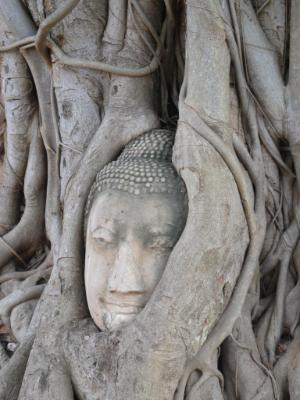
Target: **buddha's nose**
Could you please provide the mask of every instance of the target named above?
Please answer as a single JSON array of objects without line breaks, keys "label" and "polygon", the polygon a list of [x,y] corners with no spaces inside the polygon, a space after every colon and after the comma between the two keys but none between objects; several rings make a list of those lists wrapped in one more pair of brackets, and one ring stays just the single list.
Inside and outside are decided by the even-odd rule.
[{"label": "buddha's nose", "polygon": [[140,294],[145,291],[145,287],[142,275],[141,276],[140,266],[137,264],[135,255],[131,246],[127,243],[123,243],[120,247],[115,260],[108,282],[108,290],[111,292],[115,292],[125,294],[131,293]]}]

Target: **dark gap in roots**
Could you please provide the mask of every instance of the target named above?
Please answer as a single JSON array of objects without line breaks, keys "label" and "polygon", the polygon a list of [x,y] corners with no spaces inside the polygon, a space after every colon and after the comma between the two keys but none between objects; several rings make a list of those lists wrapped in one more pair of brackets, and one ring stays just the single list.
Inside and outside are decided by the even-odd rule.
[{"label": "dark gap in roots", "polygon": [[165,129],[171,130],[175,132],[176,129],[179,116],[178,104],[174,104],[173,100],[172,100],[171,96],[168,95],[167,111],[168,115],[167,118],[163,118],[163,116],[160,117],[161,126],[164,130]]},{"label": "dark gap in roots", "polygon": [[218,357],[217,364],[217,368],[223,375],[223,371],[222,367],[223,363],[223,359],[222,344],[218,351]]},{"label": "dark gap in roots", "polygon": [[79,395],[77,395],[75,386],[73,382],[71,382],[72,387],[73,391],[73,399],[76,400],[80,400]]},{"label": "dark gap in roots", "polygon": [[47,282],[44,278],[40,278],[36,283],[36,285],[46,284]]},{"label": "dark gap in roots", "polygon": [[291,342],[293,340],[293,336],[291,334],[289,329],[285,327],[284,326],[282,335],[276,349],[276,355],[279,357],[284,353],[286,352],[288,346]]},{"label": "dark gap in roots", "polygon": [[261,281],[261,298],[267,297],[271,295],[275,292],[277,286],[278,276],[278,269],[276,266],[276,268],[266,275]]},{"label": "dark gap in roots", "polygon": [[7,335],[3,334],[1,334],[1,337],[0,344],[3,348],[5,351],[6,355],[10,358],[12,357],[15,351],[15,348],[14,350],[10,349],[10,346],[11,344],[16,345],[12,336],[8,334]]}]

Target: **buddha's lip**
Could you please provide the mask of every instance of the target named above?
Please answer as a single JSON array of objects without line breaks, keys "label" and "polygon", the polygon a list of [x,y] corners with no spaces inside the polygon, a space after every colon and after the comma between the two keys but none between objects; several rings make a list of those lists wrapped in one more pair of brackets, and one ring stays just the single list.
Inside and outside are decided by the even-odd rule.
[{"label": "buddha's lip", "polygon": [[139,313],[142,309],[143,307],[141,304],[137,303],[133,303],[123,302],[121,303],[109,301],[103,301],[104,304],[112,311],[116,312],[119,314],[135,314]]}]

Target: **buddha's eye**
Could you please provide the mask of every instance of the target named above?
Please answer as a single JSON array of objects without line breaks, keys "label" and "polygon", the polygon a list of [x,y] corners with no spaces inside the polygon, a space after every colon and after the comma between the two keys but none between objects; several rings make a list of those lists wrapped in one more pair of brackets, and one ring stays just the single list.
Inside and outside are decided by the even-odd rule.
[{"label": "buddha's eye", "polygon": [[173,240],[172,240],[167,236],[158,236],[160,237],[156,237],[150,240],[149,244],[149,248],[155,250],[159,250],[163,251],[172,250],[172,249],[174,245]]},{"label": "buddha's eye", "polygon": [[114,240],[109,240],[105,238],[99,237],[95,238],[94,238],[97,244],[104,245],[110,245],[115,242],[112,241]]},{"label": "buddha's eye", "polygon": [[107,229],[103,228],[99,228],[92,232],[92,236],[95,242],[100,245],[103,246],[113,245],[114,244],[116,240],[116,236],[114,233]]}]

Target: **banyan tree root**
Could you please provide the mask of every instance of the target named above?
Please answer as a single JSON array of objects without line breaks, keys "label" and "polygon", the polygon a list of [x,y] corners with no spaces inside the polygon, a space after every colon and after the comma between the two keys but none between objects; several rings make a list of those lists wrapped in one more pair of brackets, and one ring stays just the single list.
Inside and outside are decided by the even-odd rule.
[{"label": "banyan tree root", "polygon": [[0,282],[3,283],[12,280],[14,281],[14,289],[5,297],[0,300],[1,316],[2,325],[8,331],[10,338],[13,342],[22,343],[26,338],[30,322],[37,302],[50,276],[53,263],[52,258],[52,253],[50,252],[46,258],[42,261],[38,267],[33,266],[33,269],[25,271],[17,271],[0,275]]},{"label": "banyan tree root", "polygon": [[18,348],[13,355],[1,370],[0,379],[0,398],[4,400],[17,400],[20,388],[28,360],[29,354],[33,344],[34,336],[28,333],[28,336],[24,342]]},{"label": "banyan tree root", "polygon": [[4,366],[9,360],[9,357],[2,344],[0,346],[0,371]]},{"label": "banyan tree root", "polygon": [[[223,387],[223,376],[218,370],[214,368],[212,363],[213,355],[222,343],[232,332],[235,322],[241,314],[243,305],[255,275],[259,262],[259,258],[263,244],[265,230],[264,223],[264,199],[260,192],[263,190],[263,181],[261,177],[257,177],[256,185],[256,210],[252,210],[251,204],[252,200],[247,189],[247,184],[244,180],[244,176],[237,161],[229,148],[226,151],[226,146],[222,142],[203,122],[197,131],[204,138],[213,145],[223,158],[234,177],[241,197],[243,200],[243,204],[250,235],[250,243],[244,263],[242,272],[237,283],[236,287],[229,304],[218,322],[196,356],[192,360],[188,361],[184,374],[180,381],[178,390],[175,399],[183,400],[188,379],[195,370],[201,372],[201,377],[197,385],[198,387],[205,383],[208,379],[214,376],[218,377]],[[190,127],[199,126],[200,120],[190,118],[191,122]]]},{"label": "banyan tree root", "polygon": [[[269,333],[268,338],[272,340],[272,344],[267,345],[269,361],[265,361],[270,365],[274,364],[275,360],[275,351],[282,334],[282,322],[284,307],[284,300],[287,283],[287,279],[291,257],[295,246],[299,236],[298,227],[295,225],[295,233],[291,236],[292,240],[286,241],[284,251],[280,251],[280,246],[278,250],[279,258],[277,259],[281,266],[278,278],[276,298],[274,302],[274,316],[270,315],[269,326]],[[187,367],[188,371],[185,376],[185,380],[180,382],[178,398],[183,398],[187,380],[190,374],[194,370],[199,370],[202,374],[198,384],[201,385],[211,374],[215,374],[209,361],[212,359],[212,351],[222,343],[221,337],[226,330],[225,326],[229,326],[228,321],[224,320],[223,331],[217,329],[220,335],[219,340],[214,347],[212,338],[217,336],[214,330],[200,351],[198,355],[191,363],[192,367],[191,368]],[[260,354],[255,361],[266,374],[271,379],[273,390],[272,390],[274,398],[278,398],[278,394],[276,388],[276,382],[270,371],[259,361]],[[255,177],[257,181],[257,173],[253,167],[249,168],[247,166],[253,164],[243,152],[242,156],[244,160],[244,165],[246,166],[255,188]],[[264,204],[262,200],[264,196],[262,186],[258,192],[257,186],[255,192],[256,196],[260,194],[260,206],[258,210],[264,208]],[[260,240],[260,249],[257,246],[256,261],[253,267],[258,268],[260,252],[264,237],[263,235]],[[293,390],[290,390],[290,395],[294,398],[297,391],[297,385],[294,385]],[[232,299],[234,301],[235,294],[239,289],[239,283],[238,283]],[[257,221],[260,221],[261,214],[257,213]],[[270,390],[266,390],[266,395],[271,396]],[[296,213],[297,213],[297,203],[293,205]],[[251,283],[252,279],[248,279],[248,289]],[[220,376],[219,371],[215,371],[216,376]],[[225,312],[224,315],[225,317],[230,305]],[[241,314],[237,311],[236,316],[237,317]],[[238,151],[242,148],[236,147],[236,150]],[[277,266],[275,261],[273,268]],[[203,136],[203,130],[200,130],[200,131]],[[256,68],[255,73],[259,73]],[[259,172],[264,174],[264,170]],[[227,333],[228,335],[230,332],[230,328]],[[249,392],[244,395],[248,396]],[[256,125],[253,123],[252,127]],[[274,158],[276,161],[276,154]],[[243,292],[246,294],[247,290]],[[247,376],[246,379],[250,379]],[[255,155],[254,150],[253,153]],[[219,323],[217,325],[218,328]]]},{"label": "banyan tree root", "polygon": [[[75,261],[77,258],[80,259],[80,255],[78,253],[78,247],[75,242],[72,246],[68,242],[68,246],[64,248],[65,251],[61,254],[60,261],[60,265],[64,267],[60,269],[62,272],[59,277],[60,282],[63,281],[65,287],[67,286],[68,290],[68,295],[70,295],[72,286],[73,291],[76,290],[77,285],[66,285],[66,281],[70,283],[70,276],[68,272],[72,271],[74,275],[78,278],[78,274],[75,275],[75,269],[77,270],[78,266],[75,265]],[[83,207],[78,201],[78,196],[81,180],[77,182],[77,179],[82,176],[79,173],[75,178],[75,180],[70,181],[70,185],[67,191],[66,204],[72,204],[72,209],[66,208],[66,215],[68,219],[65,222],[66,224],[71,222],[72,220],[72,227],[74,227],[75,232],[79,229],[80,225],[77,219],[78,207]],[[89,162],[90,169],[89,174],[92,180],[92,175],[96,171],[92,169],[97,166],[93,163],[91,161],[90,155],[94,156],[96,153],[102,162],[106,161],[107,154],[103,154],[103,158],[99,157],[99,149],[97,144],[97,152],[95,151],[96,149],[91,145],[88,151],[88,157],[86,158]],[[106,124],[108,120],[110,129],[114,127],[113,121],[105,118],[100,128],[101,132],[105,132],[104,127],[108,128]],[[75,209],[73,202],[69,201],[74,197],[75,193],[77,196],[77,203]],[[25,383],[21,396],[26,396],[26,385]],[[80,192],[80,199],[84,198],[85,192]],[[66,237],[70,237],[70,232],[64,232],[63,237],[64,241],[64,235],[69,235]],[[100,136],[103,141],[108,140],[105,136]],[[78,303],[78,291],[76,291],[77,301]],[[28,377],[34,373],[28,372]],[[102,155],[103,150],[100,149],[100,154]],[[111,136],[113,136],[114,130],[112,129],[113,134],[110,132]],[[251,210],[249,207],[248,211],[249,215]],[[55,274],[52,277],[54,283]],[[105,149],[106,151],[109,146],[109,142],[108,145]],[[81,189],[87,190],[88,184],[87,187]],[[74,220],[77,223],[74,226]],[[68,224],[68,228],[70,229],[70,225]],[[106,142],[101,142],[102,145]],[[90,150],[94,151],[91,154]],[[82,170],[86,173],[85,169]],[[235,160],[235,166],[237,163]],[[76,313],[76,310],[72,311]],[[110,156],[112,153],[110,151]],[[97,164],[98,168],[100,166]],[[71,230],[71,234],[73,233]]]},{"label": "banyan tree root", "polygon": [[[41,118],[41,133],[47,155],[47,167],[48,172],[47,183],[47,193],[45,217],[47,235],[51,242],[55,254],[57,254],[61,233],[61,219],[59,201],[59,191],[58,167],[56,155],[56,150],[55,117],[52,112],[51,99],[51,82],[49,69],[34,49],[30,48],[21,52],[29,67],[35,85]],[[35,39],[37,28],[19,0],[13,0],[8,3],[4,2],[0,4],[1,13],[3,18],[12,31],[19,44],[25,41],[29,42]],[[7,50],[4,46],[3,50]]]},{"label": "banyan tree root", "polygon": [[[252,196],[248,189],[244,174],[235,155],[213,131],[201,121],[201,117],[195,111],[195,107],[188,108],[189,94],[189,87],[187,82],[186,88],[184,84],[183,85],[181,97],[180,110],[182,114],[182,123],[186,124],[209,142],[223,158],[226,164],[233,175],[237,185],[242,202],[248,226],[250,238],[250,242],[244,262],[243,268],[229,304],[198,353],[190,360],[187,363],[184,374],[180,381],[175,398],[180,400],[184,399],[187,383],[190,376],[194,371],[200,371],[201,377],[197,384],[198,388],[202,385],[210,378],[214,376],[218,377],[223,388],[223,376],[213,365],[213,355],[225,339],[231,335],[234,325],[240,315],[249,290],[253,280],[257,272],[266,229],[265,221],[264,172],[262,168],[262,155],[260,147],[257,125],[252,123],[254,115],[253,111],[246,115],[251,131],[254,149],[252,158],[247,158],[247,161],[251,167],[253,177],[252,184],[255,192],[254,207],[252,205]],[[238,63],[236,59],[236,66],[238,69]],[[246,95],[242,92],[242,97]]]},{"label": "banyan tree root", "polygon": [[261,356],[257,346],[256,340],[252,325],[251,311],[256,301],[256,297],[248,295],[248,297],[241,316],[235,325],[232,336],[227,339],[222,346],[222,350],[221,357],[223,366],[222,370],[226,384],[226,392],[230,399],[237,397],[241,399],[247,399],[249,398],[258,399],[265,396],[265,398],[279,399],[279,394],[278,385],[272,371],[261,362]]},{"label": "banyan tree root", "polygon": [[46,285],[42,284],[26,288],[21,288],[16,290],[6,297],[0,301],[0,317],[2,321],[6,326],[10,326],[10,314],[13,308],[20,304],[33,299],[39,298],[43,291]]},{"label": "banyan tree root", "polygon": [[20,54],[14,52],[10,52],[2,56],[1,68],[2,86],[2,97],[6,116],[5,151],[0,188],[0,235],[2,235],[14,227],[19,222],[24,179],[28,157],[29,147],[33,129],[35,129],[33,115],[36,105],[33,94],[34,88],[26,62]]},{"label": "banyan tree root", "polygon": [[27,271],[17,271],[4,274],[0,275],[0,284],[1,284],[10,280],[23,280],[37,274],[42,273],[53,266],[53,260],[52,253],[50,252],[44,261],[35,269],[31,269]]},{"label": "banyan tree root", "polygon": [[[26,170],[24,185],[25,207],[24,213],[20,221],[17,226],[1,238],[0,243],[0,267],[5,266],[16,254],[19,255],[25,251],[33,254],[41,244],[44,233],[45,188],[46,176],[45,154],[42,140],[40,136],[37,115],[34,116],[35,121],[33,125],[32,137],[30,146],[28,162]],[[35,167],[39,164],[39,168]]]},{"label": "banyan tree root", "polygon": [[[82,256],[80,250],[82,242],[82,213],[87,193],[97,171],[114,157],[129,140],[148,130],[160,126],[153,104],[153,77],[141,78],[115,77],[111,78],[107,108],[104,119],[89,146],[77,172],[69,181],[64,200],[65,205],[64,212],[65,217],[62,241],[63,245],[57,261],[54,266],[50,281],[35,312],[31,325],[36,325],[42,315],[48,315],[47,319],[43,318],[39,327],[37,338],[29,360],[22,390],[19,396],[25,398],[29,395],[32,377],[42,373],[49,355],[56,353],[59,349],[51,347],[49,342],[44,338],[50,336],[55,337],[59,331],[59,327],[71,318],[85,315],[85,310],[83,296],[81,270]],[[43,355],[38,366],[34,360],[37,356]],[[124,46],[130,56],[130,43]],[[67,305],[62,316],[61,311],[63,303]],[[124,115],[120,110],[120,104],[124,105]],[[35,393],[36,398],[41,398],[40,392]],[[131,113],[135,113],[135,119],[130,118]],[[44,350],[41,355],[41,346]],[[145,91],[149,94],[145,97]],[[62,373],[61,378],[65,378]]]},{"label": "banyan tree root", "polygon": [[280,399],[288,398],[291,393],[291,398],[296,399],[295,393],[297,390],[298,384],[294,378],[297,373],[297,369],[299,361],[300,330],[299,331],[299,326],[294,333],[294,337],[287,349],[282,355],[278,361],[274,368],[274,375],[279,389],[279,393]]},{"label": "banyan tree root", "polygon": [[[250,1],[240,1],[242,15],[236,12],[238,2],[228,0],[227,4],[231,20],[220,15],[219,1],[187,2],[188,20],[188,41],[204,24],[190,25],[192,15],[210,13],[213,27],[224,22],[227,27],[217,33],[226,38],[234,70],[235,82],[244,121],[246,143],[230,133],[227,117],[229,110],[227,102],[230,58],[225,39],[216,51],[214,46],[205,49],[222,55],[222,71],[209,73],[201,63],[205,57],[194,58],[197,54],[192,45],[187,53],[185,79],[188,75],[187,98],[180,98],[188,104],[180,104],[181,121],[178,129],[185,126],[220,155],[234,178],[241,198],[250,234],[250,243],[241,274],[232,298],[223,316],[211,331],[206,342],[195,357],[187,363],[185,374],[177,394],[189,398],[222,398],[222,374],[217,370],[216,353],[223,340],[229,337],[225,344],[232,355],[242,352],[241,357],[257,375],[267,396],[277,398],[273,375],[268,369],[277,359],[284,329],[285,294],[299,278],[298,273],[292,266],[292,253],[296,243],[289,249],[283,248],[280,233],[281,228],[287,231],[295,204],[291,199],[298,189],[293,186],[292,165],[287,157],[283,157],[279,144],[283,137],[282,120],[284,113],[283,82],[274,53],[269,48],[259,49],[259,45],[268,46]],[[76,121],[59,86],[65,76],[72,76],[63,73],[62,61],[74,67],[88,68],[125,75],[106,77],[101,81],[106,83],[105,116],[82,161],[81,170],[76,173],[70,167],[70,178],[62,197],[65,202],[63,235],[47,232],[53,243],[61,238],[62,246],[56,253],[52,277],[35,314],[31,327],[38,327],[41,316],[47,316],[41,325],[24,380],[21,398],[32,398],[29,388],[35,375],[40,382],[48,379],[49,359],[59,359],[62,367],[56,377],[55,384],[65,384],[65,390],[61,396],[65,399],[73,398],[73,391],[67,367],[61,361],[59,351],[43,343],[43,339],[54,337],[57,344],[63,319],[80,318],[87,312],[83,302],[81,269],[82,255],[79,249],[82,243],[82,212],[86,195],[97,170],[117,155],[127,141],[146,130],[159,125],[153,101],[153,82],[150,77],[137,79],[137,73],[150,73],[149,64],[139,66],[117,65],[115,55],[129,42],[125,27],[116,23],[116,15],[124,21],[130,16],[130,26],[140,30],[134,38],[143,42],[144,49],[158,68],[165,53],[158,54],[161,42],[171,44],[174,19],[170,2],[166,1],[166,34],[159,36],[158,31],[148,37],[152,28],[147,22],[150,2],[131,1],[127,11],[124,1],[111,2],[112,7],[109,11],[109,22],[104,33],[104,41],[108,44],[107,55],[114,46],[112,64],[75,59],[46,38],[50,28],[65,15],[61,7],[47,18],[38,35],[18,42],[18,46],[35,41],[37,47],[48,63],[49,57],[45,47],[49,46],[56,58],[54,77],[58,78],[53,84],[52,100],[56,98],[59,128],[63,128],[64,118]],[[282,185],[283,194],[277,209],[272,214],[272,222],[278,230],[271,253],[265,256],[261,277],[258,270],[263,244],[265,227],[264,202],[266,189],[264,179],[265,173],[261,147],[266,148],[282,174],[291,174],[291,181]],[[48,117],[53,114],[54,102],[48,115],[49,79],[45,85],[32,61],[35,50],[28,47],[22,50],[31,67],[39,98],[43,125],[43,138],[48,156],[48,171],[55,176],[48,178],[48,199],[51,203],[51,180],[57,178],[54,166],[58,158],[56,153],[58,145],[66,149],[68,145],[63,140],[55,141],[53,125]],[[294,362],[295,374],[291,370],[283,380],[290,385],[290,395],[296,399],[298,389],[296,377],[299,362],[296,356]],[[22,260],[22,249],[4,237],[1,248]],[[242,308],[250,288],[254,297],[253,313]],[[228,365],[234,365],[238,377],[244,373],[237,361],[228,360],[227,366],[224,359],[223,371]],[[270,65],[269,77],[265,75],[266,69],[255,52],[263,50],[264,64]],[[207,41],[218,37],[206,27],[201,33],[200,39],[207,34]],[[57,191],[48,215],[50,220],[53,211],[58,213]],[[242,396],[241,389],[233,380],[231,394]],[[256,12],[259,16],[272,2],[265,2]],[[72,7],[77,1],[66,1],[63,7]],[[13,392],[7,391],[13,400],[18,396],[17,389]],[[32,283],[37,278],[33,274],[24,284]],[[214,89],[213,93],[204,85],[208,82]],[[297,242],[299,232],[296,226],[294,238]],[[58,313],[62,308],[67,309],[64,316]],[[249,327],[249,336],[243,331],[245,326]],[[267,337],[260,341],[263,332],[268,332]],[[191,374],[196,378],[197,383],[193,385]],[[129,51],[130,58],[134,59],[136,54]],[[209,61],[214,60],[214,55],[209,53]],[[197,92],[200,82],[204,90]],[[209,100],[205,99],[205,93],[210,93]],[[296,158],[297,149],[295,145],[293,152]],[[57,388],[55,394],[58,399],[60,394]],[[244,322],[240,327],[238,316]],[[262,289],[258,283],[262,276]],[[41,398],[40,393],[35,393],[36,398]],[[80,159],[81,146],[77,153]],[[118,375],[123,373],[119,366]],[[295,325],[292,331],[298,333]],[[211,70],[216,66],[211,62]],[[276,88],[276,95],[271,91]]]},{"label": "banyan tree root", "polygon": [[79,0],[69,0],[65,2],[62,6],[56,10],[41,23],[35,38],[35,46],[37,50],[48,64],[51,66],[51,61],[49,55],[47,51],[46,39],[50,30],[68,14],[72,11],[72,10],[79,2]]}]

